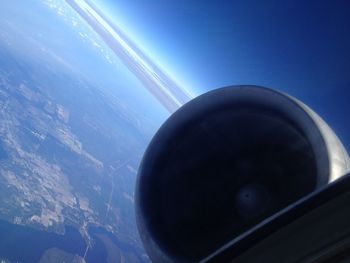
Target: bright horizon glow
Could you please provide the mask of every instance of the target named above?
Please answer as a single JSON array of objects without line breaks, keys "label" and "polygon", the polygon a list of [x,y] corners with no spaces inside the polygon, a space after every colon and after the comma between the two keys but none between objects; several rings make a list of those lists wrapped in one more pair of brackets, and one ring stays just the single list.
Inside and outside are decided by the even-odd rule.
[{"label": "bright horizon glow", "polygon": [[[155,65],[152,61],[144,59],[144,57],[140,50],[134,45],[134,50],[130,44],[126,36],[120,35],[108,21],[106,21],[104,17],[100,15],[98,11],[85,0],[72,0],[66,2],[72,2],[76,4],[80,10],[91,19],[86,21],[91,25],[96,32],[96,28],[92,24],[94,21],[108,33],[108,38],[112,38],[115,43],[109,43],[108,39],[99,33],[102,38],[116,54],[119,58],[122,51],[122,56],[126,56],[124,61],[130,68],[134,69],[134,73],[141,81],[143,80],[144,84],[159,101],[166,105],[166,101],[176,105],[167,107],[178,108],[193,97],[188,91],[180,87],[167,75]],[[169,110],[174,112],[175,109]],[[70,5],[75,9],[72,4]],[[160,89],[157,92],[156,89]],[[79,10],[77,10],[79,14]]]},{"label": "bright horizon glow", "polygon": [[152,74],[156,77],[155,79],[157,82],[169,96],[179,103],[179,107],[182,104],[164,87],[162,83],[158,80],[157,75],[149,65],[132,49],[129,46],[111,26],[93,9],[88,3],[83,0],[76,0],[76,1],[86,12],[92,16],[119,42],[128,52],[141,66]]},{"label": "bright horizon glow", "polygon": [[153,62],[165,71],[167,75],[173,79],[193,98],[203,93],[204,92],[197,87],[203,86],[196,81],[190,78],[185,78],[182,73],[184,67],[177,65],[176,61],[172,60],[171,52],[162,50],[162,46],[157,44],[156,46],[152,43],[152,39],[149,34],[146,34],[138,31],[138,24],[132,23],[136,21],[134,19],[128,20],[128,17],[124,13],[118,12],[121,9],[116,9],[117,3],[115,1],[115,6],[107,1],[93,0],[89,0],[96,6],[100,7],[100,9],[109,19],[111,21],[117,24],[124,32],[128,32],[128,37],[135,43],[142,43],[142,47],[139,47],[142,51],[151,57]]}]

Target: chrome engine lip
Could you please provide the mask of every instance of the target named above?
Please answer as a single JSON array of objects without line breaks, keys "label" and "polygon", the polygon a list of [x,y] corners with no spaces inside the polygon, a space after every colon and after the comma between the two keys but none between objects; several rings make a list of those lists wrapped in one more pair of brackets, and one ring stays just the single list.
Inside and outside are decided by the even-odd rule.
[{"label": "chrome engine lip", "polygon": [[152,165],[153,160],[149,156],[148,152],[158,152],[157,148],[167,140],[171,140],[171,136],[178,128],[191,122],[194,116],[201,114],[205,114],[216,107],[220,107],[237,102],[244,102],[248,101],[276,109],[293,121],[303,133],[310,143],[315,155],[318,175],[317,189],[324,186],[337,179],[349,171],[350,165],[349,157],[344,147],[336,135],[323,119],[307,106],[297,99],[289,95],[264,87],[252,85],[240,85],[238,86],[229,86],[217,89],[206,93],[185,104],[166,121],[154,136],[145,153],[140,166],[136,184],[135,199],[135,207],[137,224],[144,246],[150,257],[155,262],[173,262],[176,256],[168,254],[162,250],[161,246],[152,236],[147,227],[147,220],[144,216],[141,205],[140,193],[142,186],[146,181],[148,167]]}]

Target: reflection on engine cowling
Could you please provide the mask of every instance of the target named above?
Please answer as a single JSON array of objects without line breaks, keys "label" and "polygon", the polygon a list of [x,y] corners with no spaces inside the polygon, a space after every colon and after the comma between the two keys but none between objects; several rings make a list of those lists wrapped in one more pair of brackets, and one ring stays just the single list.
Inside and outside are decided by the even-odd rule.
[{"label": "reflection on engine cowling", "polygon": [[254,86],[234,86],[214,90],[198,97],[183,106],[168,119],[155,135],[146,152],[139,170],[136,192],[136,211],[138,227],[146,250],[154,262],[192,262],[202,259],[229,241],[243,233],[270,216],[318,188],[327,184],[349,171],[349,158],[343,146],[335,134],[323,120],[308,107],[296,99],[284,94],[265,88]]}]

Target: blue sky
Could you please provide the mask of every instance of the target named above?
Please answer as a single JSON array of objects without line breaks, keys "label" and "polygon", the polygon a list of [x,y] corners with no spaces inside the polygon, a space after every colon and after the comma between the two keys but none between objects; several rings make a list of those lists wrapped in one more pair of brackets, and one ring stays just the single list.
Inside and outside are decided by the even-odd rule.
[{"label": "blue sky", "polygon": [[198,1],[182,0],[178,1],[160,0],[129,1],[121,0],[94,0],[99,8],[104,12],[119,26],[153,59],[182,85],[198,94],[218,87],[235,84],[253,84],[266,86],[287,92],[299,98],[316,110],[336,131],[350,150],[349,116],[350,86],[350,1],[258,1],[241,0],[235,1]]}]

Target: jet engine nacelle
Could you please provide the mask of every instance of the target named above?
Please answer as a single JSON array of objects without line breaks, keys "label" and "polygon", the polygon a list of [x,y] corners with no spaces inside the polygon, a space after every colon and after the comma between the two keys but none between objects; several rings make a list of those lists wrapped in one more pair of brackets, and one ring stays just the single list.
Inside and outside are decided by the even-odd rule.
[{"label": "jet engine nacelle", "polygon": [[325,122],[314,112],[298,100],[285,94],[268,89],[255,86],[236,86],[218,89],[199,96],[183,106],[170,117],[158,131],[148,147],[140,167],[136,189],[136,213],[138,228],[147,252],[153,262],[192,262],[201,260],[229,241],[237,237],[272,215],[313,191],[337,179],[349,170],[349,160],[348,155],[338,138]]}]

